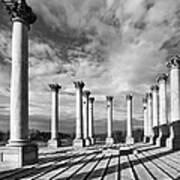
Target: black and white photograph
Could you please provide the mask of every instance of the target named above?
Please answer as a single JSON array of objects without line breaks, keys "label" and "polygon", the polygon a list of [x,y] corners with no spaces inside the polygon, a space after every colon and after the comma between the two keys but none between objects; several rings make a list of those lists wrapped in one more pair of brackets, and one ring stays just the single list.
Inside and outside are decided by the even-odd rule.
[{"label": "black and white photograph", "polygon": [[0,0],[0,180],[180,180],[180,0]]}]

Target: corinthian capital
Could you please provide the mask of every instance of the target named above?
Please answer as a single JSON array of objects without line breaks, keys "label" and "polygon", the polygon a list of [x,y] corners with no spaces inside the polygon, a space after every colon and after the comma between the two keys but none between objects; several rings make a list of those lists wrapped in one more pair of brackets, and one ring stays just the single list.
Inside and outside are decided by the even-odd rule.
[{"label": "corinthian capital", "polygon": [[93,103],[95,99],[94,97],[90,97],[89,100],[90,103]]},{"label": "corinthian capital", "polygon": [[49,84],[49,88],[50,87],[52,91],[58,92],[59,90],[60,88],[61,90],[61,86],[58,84]]},{"label": "corinthian capital", "polygon": [[7,10],[12,19],[12,20],[17,19],[21,20],[28,24],[28,25],[32,24],[36,21],[37,17],[36,16],[33,12],[31,8],[32,7],[29,7],[25,1],[26,0],[2,0],[3,4],[4,3]]},{"label": "corinthian capital", "polygon": [[144,97],[143,100],[143,105],[144,109],[147,108],[147,97]]},{"label": "corinthian capital", "polygon": [[158,92],[159,90],[159,86],[157,85],[152,85],[151,87],[151,91],[153,91]]},{"label": "corinthian capital", "polygon": [[167,81],[168,77],[165,73],[161,73],[163,74],[158,74],[157,78],[156,79],[157,83],[158,83],[162,82]]},{"label": "corinthian capital", "polygon": [[152,99],[152,93],[146,93],[146,98],[148,99]]},{"label": "corinthian capital", "polygon": [[75,88],[81,88],[82,89],[85,85],[83,81],[77,81],[73,82],[75,86]]},{"label": "corinthian capital", "polygon": [[112,96],[106,96],[107,101],[112,101],[114,97]]},{"label": "corinthian capital", "polygon": [[89,98],[90,94],[91,94],[90,91],[86,90],[83,92],[83,96],[87,98]]},{"label": "corinthian capital", "polygon": [[132,100],[133,95],[131,94],[127,94],[126,96],[126,100]]},{"label": "corinthian capital", "polygon": [[171,69],[178,68],[179,70],[180,66],[180,56],[178,55],[174,55],[176,56],[172,56],[168,62],[167,65],[167,67]]}]

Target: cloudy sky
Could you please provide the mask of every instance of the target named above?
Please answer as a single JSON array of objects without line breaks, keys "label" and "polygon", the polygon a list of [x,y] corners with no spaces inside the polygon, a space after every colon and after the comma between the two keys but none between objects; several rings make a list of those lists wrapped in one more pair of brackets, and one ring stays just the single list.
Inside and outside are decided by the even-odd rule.
[{"label": "cloudy sky", "polygon": [[[105,127],[106,109],[105,95],[112,95],[115,97],[114,106],[114,119],[118,121],[126,119],[126,108],[125,95],[130,92],[134,94],[134,118],[138,120],[142,120],[142,98],[145,92],[149,91],[150,86],[155,83],[155,77],[160,72],[167,72],[165,65],[168,57],[180,51],[180,0],[73,0],[28,0],[28,5],[29,3],[37,15],[38,19],[29,32],[29,45],[30,103],[30,122],[31,128],[38,128],[42,130],[49,130],[50,118],[51,96],[48,83],[56,82],[62,84],[61,99],[61,120],[60,129],[66,132],[74,129],[75,109],[75,90],[72,82],[75,80],[83,80],[86,84],[85,89],[90,90],[96,99],[95,106],[95,118],[96,122],[101,122],[100,126]],[[11,59],[11,30],[12,26],[6,11],[0,3],[0,111],[0,126],[2,130],[8,128],[9,102]]]}]

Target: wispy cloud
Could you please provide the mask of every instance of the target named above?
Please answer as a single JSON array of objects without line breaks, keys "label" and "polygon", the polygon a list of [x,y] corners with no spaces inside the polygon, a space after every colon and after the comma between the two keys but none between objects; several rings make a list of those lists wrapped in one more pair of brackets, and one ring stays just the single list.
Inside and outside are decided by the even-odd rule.
[{"label": "wispy cloud", "polygon": [[[29,58],[30,68],[30,83],[31,99],[31,103],[37,106],[31,106],[31,114],[42,115],[46,109],[47,117],[50,110],[50,91],[47,83],[56,82],[62,84],[62,105],[61,107],[63,119],[70,117],[74,119],[75,113],[74,107],[75,103],[74,96],[75,90],[72,82],[77,79],[81,79],[85,81],[86,85],[85,89],[90,89],[97,100],[96,107],[97,108],[96,119],[100,119],[105,118],[106,114],[105,103],[105,95],[115,95],[117,101],[115,104],[115,119],[124,119],[126,116],[126,103],[124,97],[127,92],[133,92],[136,96],[134,100],[135,105],[134,110],[136,118],[141,119],[141,99],[144,92],[149,90],[150,85],[155,83],[155,78],[158,72],[167,72],[165,65],[165,61],[170,54],[177,53],[180,47],[180,2],[167,0],[85,0],[37,0],[30,0],[28,1],[38,16],[38,21],[32,27],[30,34],[30,54]],[[7,21],[7,16],[2,10],[2,23],[3,27],[0,33],[0,91],[8,96],[9,92],[10,66],[11,62],[10,58],[11,34],[9,27],[5,22]]]}]

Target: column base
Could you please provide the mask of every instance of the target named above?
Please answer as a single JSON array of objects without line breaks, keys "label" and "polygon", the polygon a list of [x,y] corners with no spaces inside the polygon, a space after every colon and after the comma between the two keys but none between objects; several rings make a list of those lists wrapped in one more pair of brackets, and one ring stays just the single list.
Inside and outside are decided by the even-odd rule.
[{"label": "column base", "polygon": [[165,147],[166,145],[166,141],[169,136],[169,126],[165,124],[166,125],[161,125],[159,128],[159,135],[156,140],[156,145],[161,147]]},{"label": "column base", "polygon": [[169,137],[166,142],[166,145],[169,149],[174,150],[179,150],[180,148],[180,136],[179,138],[175,138]]},{"label": "column base", "polygon": [[38,160],[38,149],[37,145],[28,143],[30,144],[22,145],[24,146],[20,146],[13,144],[11,147],[11,144],[9,144],[5,147],[1,147],[0,150],[1,157],[0,162],[5,163],[9,163],[15,168],[20,168],[26,165],[28,165],[36,163]]},{"label": "column base", "polygon": [[73,142],[73,147],[75,147],[80,148],[85,147],[85,143],[84,139],[74,139]]},{"label": "column base", "polygon": [[171,122],[170,129],[170,136],[167,140],[166,142],[166,146],[172,150],[179,150],[180,148],[180,120],[179,120],[177,121],[176,121],[172,123]]},{"label": "column base", "polygon": [[145,143],[149,143],[150,139],[149,136],[144,136],[143,142]]},{"label": "column base", "polygon": [[154,136],[150,136],[149,139],[150,137],[149,141],[149,144],[153,144]]},{"label": "column base", "polygon": [[94,138],[90,138],[91,145],[94,145],[95,143],[95,139]]},{"label": "column base", "polygon": [[85,145],[86,146],[90,146],[91,144],[90,138],[86,138],[84,139]]},{"label": "column base", "polygon": [[159,127],[155,126],[157,127],[153,127],[153,132],[154,136],[153,134],[152,144],[155,145],[156,143],[156,139],[158,138],[159,134]]},{"label": "column base", "polygon": [[110,145],[114,144],[114,139],[111,137],[107,137],[106,140],[106,145]]},{"label": "column base", "polygon": [[50,139],[48,142],[48,147],[53,148],[57,148],[61,146],[61,143],[59,139]]},{"label": "column base", "polygon": [[126,137],[126,144],[131,145],[129,144],[134,144],[134,138],[132,137]]}]

